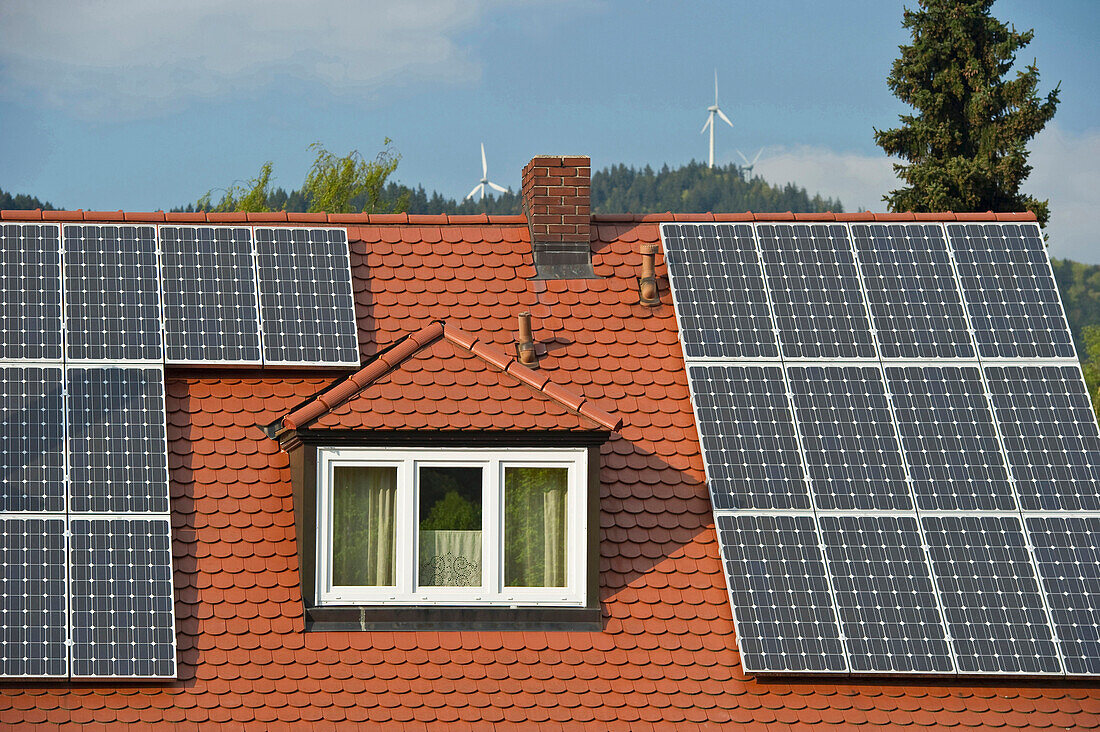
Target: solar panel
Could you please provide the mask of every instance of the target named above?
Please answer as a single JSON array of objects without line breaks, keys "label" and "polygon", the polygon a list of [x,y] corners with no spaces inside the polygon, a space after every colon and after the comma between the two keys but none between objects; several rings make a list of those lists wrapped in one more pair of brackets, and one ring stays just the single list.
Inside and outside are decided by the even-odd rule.
[{"label": "solar panel", "polygon": [[1067,673],[1073,675],[1100,675],[1100,517],[1043,516],[1026,518],[1025,523],[1034,550],[1036,562],[1045,590]]},{"label": "solar panel", "polygon": [[916,518],[908,516],[824,515],[820,518],[821,532],[852,672],[952,673],[954,665]]},{"label": "solar panel", "polygon": [[[1078,364],[1038,362],[1073,357],[1072,344],[1036,225],[822,224],[755,223],[752,227],[764,274],[764,291],[737,266],[753,263],[749,225],[728,236],[717,225],[675,223],[662,227],[685,361],[745,669],[765,673],[936,674],[1100,674],[1100,601],[1100,539],[1100,470],[1100,433]],[[779,340],[779,355],[758,350],[770,341],[761,322],[726,315],[748,313],[747,303],[770,305]],[[808,638],[820,644],[836,638],[840,655],[810,663],[800,655]],[[1028,516],[1034,551],[1024,535],[1021,512],[1043,512],[1046,533]],[[796,573],[812,589],[791,590]],[[1064,664],[1052,627],[1062,629]]]},{"label": "solar panel", "polygon": [[61,258],[59,228],[57,224],[0,224],[0,360],[60,360],[62,356],[61,300]]},{"label": "solar panel", "polygon": [[151,226],[121,225],[65,225],[64,230],[67,359],[76,360],[110,361],[131,360],[162,361],[162,339],[160,315],[160,285],[155,227]]},{"label": "solar panel", "polygon": [[68,652],[67,645],[65,523],[64,517],[54,518],[0,516],[0,655],[0,677],[26,677],[65,676],[68,672]]},{"label": "solar panel", "polygon": [[339,229],[257,228],[254,232],[257,253],[264,359],[265,364],[359,365],[357,330],[351,282],[349,250],[345,230]]},{"label": "solar panel", "polygon": [[947,224],[947,233],[954,255],[967,308],[982,358],[1075,358],[1075,352],[1043,241],[1037,225],[1032,224]]},{"label": "solar panel", "polygon": [[723,551],[743,668],[747,671],[794,672],[843,672],[847,670],[844,648],[832,602],[818,537],[812,515],[756,515],[739,513],[716,516],[718,534]]},{"label": "solar panel", "polygon": [[986,366],[985,374],[1022,510],[1027,511],[1065,510],[1100,511],[1100,433],[1078,366]]},{"label": "solar panel", "polygon": [[255,264],[252,251],[251,230],[247,227],[203,227],[161,226],[160,233],[162,254],[165,360],[170,363],[261,363]]},{"label": "solar panel", "polygon": [[784,358],[876,358],[876,354],[859,277],[846,227],[841,225],[759,224],[756,229]]},{"label": "solar panel", "polygon": [[1017,506],[979,369],[975,366],[941,366],[886,367],[887,381],[918,508],[922,510],[1015,511]]},{"label": "solar panel", "polygon": [[960,673],[1061,674],[1061,665],[1035,573],[1018,516],[983,515],[923,516],[921,520],[929,547],[933,571],[954,647]]},{"label": "solar panel", "polygon": [[71,523],[71,575],[72,675],[78,677],[170,677],[175,676],[174,619],[169,525],[167,519],[125,518],[73,519]]},{"label": "solar panel", "polygon": [[886,397],[881,370],[877,366],[815,367],[788,367],[787,371],[799,432],[817,508],[847,510],[911,510],[912,504],[900,450]]},{"label": "solar panel", "polygon": [[164,513],[168,511],[168,491],[163,373],[160,368],[71,367],[67,370],[70,471],[70,511],[74,513],[102,512],[115,513]]},{"label": "solar panel", "polygon": [[0,365],[0,512],[65,512],[65,450],[63,429],[64,419],[61,367]]},{"label": "solar panel", "polygon": [[882,358],[974,358],[974,350],[942,227],[938,224],[874,225],[852,223],[851,230]]},{"label": "solar panel", "polygon": [[752,227],[748,224],[733,225],[664,225],[666,262],[675,299],[685,357],[714,357],[735,358],[778,357],[778,348]]},{"label": "solar panel", "polygon": [[689,375],[692,386],[696,415],[713,504],[716,509],[754,508],[761,509],[809,509],[811,505],[781,369],[777,366],[689,366]]}]

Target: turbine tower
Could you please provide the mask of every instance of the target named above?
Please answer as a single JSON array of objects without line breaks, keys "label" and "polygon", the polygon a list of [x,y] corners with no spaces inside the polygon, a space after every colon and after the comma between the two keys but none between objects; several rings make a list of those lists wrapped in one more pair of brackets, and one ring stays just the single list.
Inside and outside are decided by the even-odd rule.
[{"label": "turbine tower", "polygon": [[709,141],[709,160],[708,164],[711,169],[714,165],[714,121],[716,115],[729,125],[732,129],[732,123],[718,106],[718,92],[717,71],[715,70],[714,78],[715,88],[715,95],[714,104],[708,107],[708,117],[701,131],[701,134],[707,132],[708,128],[710,132]]},{"label": "turbine tower", "polygon": [[736,150],[737,153],[746,164],[743,166],[739,166],[742,173],[745,174],[751,174],[764,148],[761,147],[751,161],[739,150]]},{"label": "turbine tower", "polygon": [[479,200],[483,201],[486,195],[486,186],[504,194],[508,190],[492,182],[487,177],[487,165],[483,141],[481,144],[481,151],[483,174],[481,180],[465,198],[464,200],[469,200],[480,191],[481,195]]}]

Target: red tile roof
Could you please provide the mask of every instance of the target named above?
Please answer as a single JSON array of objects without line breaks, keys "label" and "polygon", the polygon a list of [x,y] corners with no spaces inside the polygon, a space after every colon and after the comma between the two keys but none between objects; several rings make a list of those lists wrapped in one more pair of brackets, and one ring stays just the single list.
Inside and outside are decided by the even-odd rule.
[{"label": "red tile roof", "polygon": [[283,418],[284,429],[316,428],[392,430],[577,430],[618,429],[622,423],[590,399],[564,387],[549,383],[549,377],[524,365],[503,350],[479,341],[477,337],[437,320],[405,338],[355,374]]},{"label": "red tile roof", "polygon": [[[597,729],[602,730],[859,728],[1084,729],[1100,727],[1100,691],[1094,683],[997,677],[981,680],[868,679],[753,679],[741,671],[663,260],[657,255],[663,304],[652,309],[637,304],[638,245],[659,240],[656,223],[622,218],[593,226],[596,281],[535,281],[525,224],[488,221],[350,226],[362,352],[369,358],[440,319],[509,354],[518,312],[531,311],[540,354],[538,374],[550,383],[613,407],[625,424],[601,450],[600,597],[605,620],[603,632],[304,632],[287,456],[260,429],[337,381],[330,374],[316,378],[170,373],[167,385],[180,679],[171,683],[5,683],[0,686],[0,727],[70,724],[288,729],[402,728],[407,729]],[[455,342],[441,338],[366,389],[372,389],[433,375],[435,382],[501,372],[449,368],[485,363]],[[352,408],[355,397],[332,411],[333,420]]]}]

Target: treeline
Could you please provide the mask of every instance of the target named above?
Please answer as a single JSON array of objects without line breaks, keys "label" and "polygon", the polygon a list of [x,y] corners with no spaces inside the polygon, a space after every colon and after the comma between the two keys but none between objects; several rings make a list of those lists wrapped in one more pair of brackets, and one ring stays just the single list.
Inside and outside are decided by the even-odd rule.
[{"label": "treeline", "polygon": [[54,210],[54,207],[48,202],[44,202],[35,197],[24,194],[19,194],[13,195],[0,189],[0,210],[31,210],[40,208],[44,210]]},{"label": "treeline", "polygon": [[[704,163],[692,162],[678,168],[663,167],[659,170],[617,165],[592,173],[592,207],[594,213],[733,212],[753,211],[806,212],[843,211],[841,201],[807,193],[806,189],[790,183],[780,186],[770,184],[759,177],[747,177],[736,164],[710,169]],[[483,200],[457,200],[433,191],[429,193],[422,185],[414,188],[390,182],[382,190],[382,209],[417,214],[521,214],[522,206],[520,193],[512,191],[487,197]],[[302,191],[274,188],[267,196],[266,208],[300,213],[309,209],[312,200]],[[351,199],[352,210],[362,210],[366,200],[366,195]],[[172,211],[198,211],[196,202]]]}]

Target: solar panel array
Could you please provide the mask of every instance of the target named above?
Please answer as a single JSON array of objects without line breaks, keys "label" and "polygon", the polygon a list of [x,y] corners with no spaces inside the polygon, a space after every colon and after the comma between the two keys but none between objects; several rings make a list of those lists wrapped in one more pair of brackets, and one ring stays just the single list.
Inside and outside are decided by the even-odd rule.
[{"label": "solar panel array", "polygon": [[662,236],[744,669],[758,673],[1099,675],[1100,666],[1100,435],[1037,225],[1012,223],[795,223],[697,224],[662,224]]},{"label": "solar panel array", "polygon": [[164,365],[185,364],[359,366],[348,244],[344,230],[248,227],[63,224],[0,225],[0,541],[0,677],[171,678],[176,675]]}]

